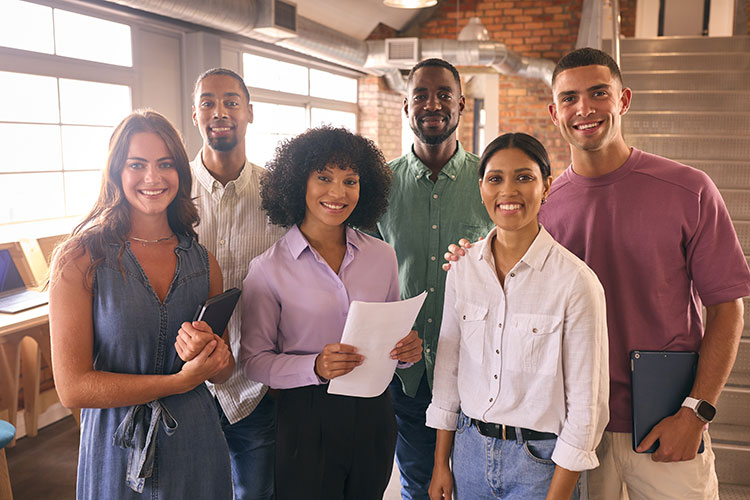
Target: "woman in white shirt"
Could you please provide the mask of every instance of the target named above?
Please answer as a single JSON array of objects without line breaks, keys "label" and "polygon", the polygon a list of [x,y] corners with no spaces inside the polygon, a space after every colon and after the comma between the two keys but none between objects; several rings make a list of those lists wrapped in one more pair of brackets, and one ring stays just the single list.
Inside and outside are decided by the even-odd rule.
[{"label": "woman in white shirt", "polygon": [[431,500],[450,499],[454,490],[458,499],[500,498],[505,499],[577,499],[579,472],[598,466],[595,450],[608,420],[608,362],[605,300],[603,290],[594,273],[579,259],[555,241],[538,222],[538,214],[551,186],[549,156],[540,142],[523,132],[501,135],[488,145],[479,162],[479,180],[482,199],[496,227],[481,241],[473,245],[462,259],[453,263],[447,277],[444,310],[437,355],[432,403],[427,411],[427,425],[438,429],[433,474],[429,492]]}]

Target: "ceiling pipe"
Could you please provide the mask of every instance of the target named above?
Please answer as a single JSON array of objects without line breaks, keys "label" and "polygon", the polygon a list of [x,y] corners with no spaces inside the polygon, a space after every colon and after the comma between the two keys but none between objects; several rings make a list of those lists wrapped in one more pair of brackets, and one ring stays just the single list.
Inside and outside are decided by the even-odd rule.
[{"label": "ceiling pipe", "polygon": [[[218,30],[233,33],[276,45],[374,75],[385,77],[390,89],[406,94],[406,81],[398,69],[409,69],[414,62],[401,66],[385,60],[385,41],[361,41],[301,16],[297,16],[297,37],[276,39],[253,30],[257,22],[259,0],[106,0],[108,2]],[[489,66],[504,74],[520,76],[544,81],[547,85],[551,85],[551,76],[554,65],[550,60],[526,58],[508,50],[503,43],[488,41],[462,41],[447,39],[421,39],[420,44],[420,59],[435,57],[444,59],[457,66]]]}]

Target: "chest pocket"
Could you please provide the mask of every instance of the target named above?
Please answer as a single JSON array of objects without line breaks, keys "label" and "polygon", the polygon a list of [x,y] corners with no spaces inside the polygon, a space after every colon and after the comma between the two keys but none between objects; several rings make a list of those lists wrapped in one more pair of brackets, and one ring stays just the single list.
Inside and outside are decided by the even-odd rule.
[{"label": "chest pocket", "polygon": [[488,306],[469,303],[457,303],[457,309],[459,320],[461,336],[461,356],[468,355],[471,359],[481,363],[483,358],[484,336],[488,313]]},{"label": "chest pocket", "polygon": [[[562,316],[535,314],[515,314],[511,322],[512,329],[508,341],[511,354],[510,358],[516,360],[512,365],[519,371],[550,375],[556,374],[560,364],[560,353],[562,337]],[[503,359],[508,361],[508,356]]]}]

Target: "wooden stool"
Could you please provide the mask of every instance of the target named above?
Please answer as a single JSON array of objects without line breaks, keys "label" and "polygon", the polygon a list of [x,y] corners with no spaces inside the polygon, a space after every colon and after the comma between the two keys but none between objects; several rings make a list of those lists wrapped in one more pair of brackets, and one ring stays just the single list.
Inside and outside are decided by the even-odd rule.
[{"label": "wooden stool", "polygon": [[3,420],[0,420],[0,500],[12,500],[13,497],[11,487],[6,457],[5,448],[15,437],[15,428],[9,423]]}]

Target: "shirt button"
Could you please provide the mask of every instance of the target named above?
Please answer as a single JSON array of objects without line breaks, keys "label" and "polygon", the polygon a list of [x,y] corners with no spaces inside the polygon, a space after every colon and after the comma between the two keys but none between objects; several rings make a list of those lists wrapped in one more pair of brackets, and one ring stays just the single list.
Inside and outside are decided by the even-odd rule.
[{"label": "shirt button", "polygon": [[537,328],[533,328],[532,331],[533,333],[537,333],[538,332]]},{"label": "shirt button", "polygon": [[498,375],[496,374],[494,375],[494,379],[498,380],[496,379],[498,379]]},{"label": "shirt button", "polygon": [[510,277],[515,277],[515,273],[510,273]]},{"label": "shirt button", "polygon": [[434,256],[432,256],[430,257],[431,261],[436,261],[436,257]]},{"label": "shirt button", "polygon": [[433,319],[432,318],[428,318],[427,321],[428,323],[432,323],[433,321]]},{"label": "shirt button", "polygon": [[430,287],[429,290],[431,292],[435,292],[435,288],[434,287]]},{"label": "shirt button", "polygon": [[339,289],[343,288],[343,284],[339,283],[338,286]]},{"label": "shirt button", "polygon": [[432,352],[431,351],[431,349],[429,348],[425,348],[425,352],[428,353]]},{"label": "shirt button", "polygon": [[224,245],[225,244],[225,240],[223,239],[222,239],[219,241],[220,245]]},{"label": "shirt button", "polygon": [[496,354],[500,354],[500,350],[498,349],[496,349]]},{"label": "shirt button", "polygon": [[502,323],[499,323],[498,326],[500,328],[502,328]]},{"label": "shirt button", "polygon": [[489,402],[493,402],[493,398],[489,398]]},{"label": "shirt button", "polygon": [[431,226],[433,230],[437,229],[437,225],[434,224]]},{"label": "shirt button", "polygon": [[438,194],[433,194],[433,199],[437,199],[438,198]]}]

